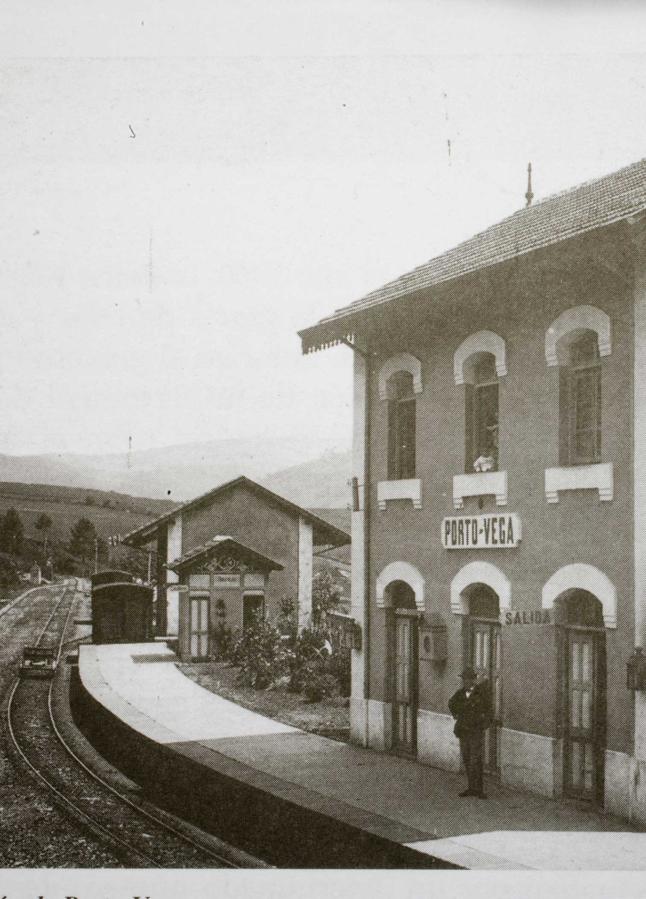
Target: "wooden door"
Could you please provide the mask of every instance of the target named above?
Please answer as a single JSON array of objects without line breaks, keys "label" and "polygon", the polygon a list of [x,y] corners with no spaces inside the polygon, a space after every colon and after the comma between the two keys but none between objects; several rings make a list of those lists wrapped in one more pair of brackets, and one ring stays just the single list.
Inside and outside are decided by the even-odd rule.
[{"label": "wooden door", "polygon": [[471,624],[471,663],[477,674],[479,681],[487,680],[490,686],[493,721],[485,736],[485,751],[484,762],[485,770],[492,774],[499,774],[500,750],[500,730],[502,723],[502,638],[501,627],[498,622],[473,620]]},{"label": "wooden door", "polygon": [[418,632],[417,613],[396,610],[394,617],[393,688],[393,750],[409,755],[416,755],[418,695],[417,658]]},{"label": "wooden door", "polygon": [[568,794],[580,798],[593,800],[599,798],[603,791],[603,777],[605,718],[602,707],[601,697],[605,663],[601,637],[595,632],[568,629],[566,635],[566,653],[564,753],[564,787]]},{"label": "wooden door", "polygon": [[190,646],[190,654],[192,659],[198,660],[207,658],[209,653],[209,596],[190,596],[190,617],[189,624]]}]

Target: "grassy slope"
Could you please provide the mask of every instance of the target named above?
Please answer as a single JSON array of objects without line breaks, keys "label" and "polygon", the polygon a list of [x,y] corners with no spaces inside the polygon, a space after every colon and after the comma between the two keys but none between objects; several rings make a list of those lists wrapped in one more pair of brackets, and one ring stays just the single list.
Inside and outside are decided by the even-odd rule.
[{"label": "grassy slope", "polygon": [[[99,535],[105,538],[118,533],[124,535],[129,531],[173,508],[175,504],[164,500],[156,500],[103,491],[44,485],[0,482],[0,516],[9,508],[14,507],[22,520],[27,538],[42,540],[42,535],[35,528],[35,523],[42,512],[48,514],[53,523],[47,539],[65,543],[69,540],[70,530],[79,518],[86,517],[93,522]],[[86,505],[85,500],[88,495],[94,499],[95,505]],[[102,505],[109,499],[112,507],[107,508]]]}]

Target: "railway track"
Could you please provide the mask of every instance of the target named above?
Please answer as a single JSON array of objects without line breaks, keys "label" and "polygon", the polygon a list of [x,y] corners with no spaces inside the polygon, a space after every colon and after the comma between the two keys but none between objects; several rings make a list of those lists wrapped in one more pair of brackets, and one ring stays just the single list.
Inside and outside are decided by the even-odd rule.
[{"label": "railway track", "polygon": [[[58,664],[56,678],[49,680],[25,678],[15,680],[7,705],[6,723],[13,750],[32,775],[48,792],[60,809],[68,813],[76,824],[104,844],[123,863],[131,867],[164,868],[232,868],[263,865],[239,851],[205,835],[206,841],[191,834],[184,827],[160,810],[153,810],[139,798],[132,798],[92,770],[75,750],[66,736],[64,723],[57,719],[61,703],[55,692],[61,689],[59,677],[67,682],[65,667]],[[69,622],[76,605],[74,589],[66,587],[40,632],[37,645],[56,647],[59,663],[64,650]]]}]

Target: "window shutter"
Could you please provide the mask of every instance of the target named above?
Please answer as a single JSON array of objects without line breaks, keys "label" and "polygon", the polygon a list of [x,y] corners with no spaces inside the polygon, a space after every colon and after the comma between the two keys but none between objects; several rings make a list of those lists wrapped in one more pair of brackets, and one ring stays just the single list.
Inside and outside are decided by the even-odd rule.
[{"label": "window shutter", "polygon": [[396,469],[397,465],[397,441],[398,437],[397,432],[397,404],[396,400],[388,400],[388,436],[387,459],[387,476],[389,480],[396,479],[397,477]]},{"label": "window shutter", "polygon": [[473,466],[475,459],[474,451],[475,445],[474,422],[474,390],[473,385],[467,383],[465,386],[465,448],[464,469],[466,473],[471,473],[474,471]]},{"label": "window shutter", "polygon": [[570,446],[569,448],[570,434],[571,405],[570,396],[570,374],[567,367],[561,366],[559,369],[559,465],[566,466],[570,464]]},{"label": "window shutter", "polygon": [[415,478],[416,450],[416,403],[414,399],[400,403],[399,413],[400,417],[400,438],[401,444],[399,450],[400,462],[398,474],[400,478]]}]

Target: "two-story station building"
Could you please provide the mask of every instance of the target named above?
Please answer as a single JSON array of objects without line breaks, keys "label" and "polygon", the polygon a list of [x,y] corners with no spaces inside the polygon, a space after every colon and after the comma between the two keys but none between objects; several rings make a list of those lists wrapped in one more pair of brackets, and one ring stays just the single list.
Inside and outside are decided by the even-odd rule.
[{"label": "two-story station building", "polygon": [[581,796],[633,820],[646,821],[646,694],[627,688],[626,663],[646,635],[646,160],[529,206],[301,332],[304,353],[345,342],[354,352],[354,468],[358,499],[352,518],[352,613],[364,635],[353,652],[352,736],[359,744],[399,752],[440,768],[458,770],[459,750],[447,704],[465,666],[473,666],[491,685],[496,720],[487,735],[487,767],[501,782],[553,797]]},{"label": "two-story station building", "polygon": [[122,542],[136,548],[153,547],[157,558],[156,634],[177,637],[181,657],[186,660],[204,659],[212,655],[218,624],[233,630],[243,628],[258,615],[276,619],[284,602],[291,603],[299,629],[311,625],[313,560],[315,551],[343,546],[351,541],[349,535],[343,530],[246,477],[241,476],[200,495],[128,534]]}]

